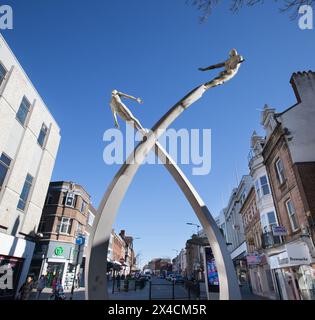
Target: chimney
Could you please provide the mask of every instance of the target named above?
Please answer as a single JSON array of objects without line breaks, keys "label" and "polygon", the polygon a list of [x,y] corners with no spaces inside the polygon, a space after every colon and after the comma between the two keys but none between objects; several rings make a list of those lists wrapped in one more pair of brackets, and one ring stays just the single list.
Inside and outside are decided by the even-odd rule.
[{"label": "chimney", "polygon": [[311,71],[306,72],[304,71],[305,72],[301,72],[293,73],[293,74],[290,80],[290,82],[292,86],[298,101],[299,102],[307,100],[311,100],[314,101],[315,93],[315,72]]}]

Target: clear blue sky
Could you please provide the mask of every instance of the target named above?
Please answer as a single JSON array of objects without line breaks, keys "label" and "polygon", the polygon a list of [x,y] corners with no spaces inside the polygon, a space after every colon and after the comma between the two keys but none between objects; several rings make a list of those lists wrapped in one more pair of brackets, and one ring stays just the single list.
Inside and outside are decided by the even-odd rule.
[{"label": "clear blue sky", "polygon": [[[108,105],[111,90],[115,88],[143,98],[145,102],[142,106],[130,105],[133,111],[148,128],[190,89],[216,75],[197,72],[196,68],[221,61],[234,46],[247,58],[238,76],[229,83],[210,92],[190,109],[174,124],[174,128],[212,128],[212,172],[206,176],[191,176],[191,166],[181,166],[216,217],[227,200],[231,190],[236,184],[235,167],[239,175],[247,173],[247,157],[251,133],[255,129],[260,130],[260,110],[266,102],[280,111],[295,103],[295,98],[288,81],[294,71],[314,69],[315,31],[301,31],[296,21],[291,21],[287,15],[278,14],[277,5],[269,4],[245,9],[235,16],[229,12],[226,4],[220,6],[205,24],[199,24],[197,10],[185,4],[185,0],[139,0],[135,1],[117,0],[92,0],[88,1],[70,0],[45,0],[7,1],[14,9],[14,30],[2,33],[45,101],[61,128],[62,140],[52,180],[71,180],[83,185],[91,195],[96,207],[119,166],[104,165],[102,155],[105,144],[102,140],[103,132],[113,126],[113,119]],[[174,249],[181,249],[194,229],[184,224],[188,221],[198,222],[193,212],[163,166],[144,166],[140,170],[125,199],[119,213],[115,227],[126,229],[127,233],[142,238],[135,243],[136,249],[142,253],[142,261],[159,256],[174,256]]]}]

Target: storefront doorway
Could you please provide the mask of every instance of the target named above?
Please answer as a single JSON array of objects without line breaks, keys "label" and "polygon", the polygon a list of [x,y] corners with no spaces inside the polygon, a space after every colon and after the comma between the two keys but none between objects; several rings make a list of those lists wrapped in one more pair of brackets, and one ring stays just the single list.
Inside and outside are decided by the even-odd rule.
[{"label": "storefront doorway", "polygon": [[51,287],[52,286],[52,282],[55,277],[59,277],[61,280],[63,275],[65,264],[66,263],[50,262],[49,262],[47,266],[46,274],[47,276],[47,287]]}]

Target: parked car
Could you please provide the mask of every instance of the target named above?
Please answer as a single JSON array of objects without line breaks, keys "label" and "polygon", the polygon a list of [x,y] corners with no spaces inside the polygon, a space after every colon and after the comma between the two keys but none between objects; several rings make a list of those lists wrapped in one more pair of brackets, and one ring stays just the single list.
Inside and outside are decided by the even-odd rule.
[{"label": "parked car", "polygon": [[183,276],[179,275],[176,275],[172,277],[172,280],[176,283],[184,283],[184,279]]},{"label": "parked car", "polygon": [[166,280],[171,281],[173,277],[173,274],[169,274],[166,276]]}]

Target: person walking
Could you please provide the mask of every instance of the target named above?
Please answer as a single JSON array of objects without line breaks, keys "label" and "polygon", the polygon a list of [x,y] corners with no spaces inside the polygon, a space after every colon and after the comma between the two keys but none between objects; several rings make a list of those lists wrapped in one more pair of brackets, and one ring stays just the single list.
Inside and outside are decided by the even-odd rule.
[{"label": "person walking", "polygon": [[120,274],[119,273],[116,277],[116,281],[117,289],[120,293],[120,286],[121,282],[120,284],[121,280]]},{"label": "person walking", "polygon": [[46,276],[42,275],[41,275],[37,283],[37,291],[36,300],[39,300],[41,294],[43,290],[46,286]]},{"label": "person walking", "polygon": [[30,276],[28,276],[25,282],[21,287],[19,291],[19,300],[29,300],[30,295],[34,287],[34,285],[33,278]]}]

